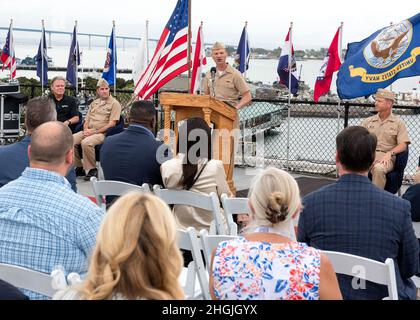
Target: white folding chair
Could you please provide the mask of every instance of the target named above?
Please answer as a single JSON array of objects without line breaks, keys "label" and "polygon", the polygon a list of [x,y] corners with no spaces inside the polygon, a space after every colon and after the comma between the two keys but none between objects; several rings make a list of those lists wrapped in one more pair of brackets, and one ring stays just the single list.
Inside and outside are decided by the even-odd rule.
[{"label": "white folding chair", "polygon": [[419,240],[420,238],[420,222],[413,222],[412,225],[413,223],[413,228],[416,236]]},{"label": "white folding chair", "polygon": [[222,194],[221,199],[223,210],[227,223],[228,227],[228,231],[230,235],[238,235],[238,225],[234,222],[233,215],[242,214],[250,214],[251,212],[249,205],[249,201],[248,198],[239,198],[235,197],[230,199],[227,194]]},{"label": "white folding chair", "polygon": [[52,297],[56,291],[53,287],[52,282],[52,278],[49,274],[43,273],[33,270],[19,266],[0,263],[0,278],[18,288],[29,290],[43,295],[48,297]]},{"label": "white folding chair", "polygon": [[328,251],[322,251],[328,258],[332,264],[336,273],[357,277],[358,278],[387,286],[388,290],[388,297],[383,298],[387,300],[398,300],[398,295],[395,272],[394,265],[394,261],[388,257],[384,263],[355,255],[340,252]]},{"label": "white folding chair", "polygon": [[225,241],[232,240],[238,238],[238,236],[234,235],[209,235],[207,231],[207,230],[204,229],[199,232],[201,243],[201,245],[203,249],[208,272],[210,273],[211,272],[210,268],[211,264],[211,257],[212,253],[216,248],[220,242]]},{"label": "white folding chair", "polygon": [[166,189],[162,189],[158,184],[153,187],[154,194],[159,197],[169,205],[187,205],[198,208],[206,210],[212,212],[214,224],[210,227],[210,234],[225,234],[226,232],[222,222],[222,214],[220,209],[219,200],[217,194],[213,192],[208,195],[200,193],[184,190]]},{"label": "white folding chair", "polygon": [[[185,230],[178,229],[178,247],[183,250],[191,252],[193,261],[189,263],[188,268],[184,268],[179,280],[184,290],[187,299],[196,299],[203,298],[207,300],[210,299],[208,279],[208,275],[206,273],[203,259],[201,253],[201,245],[197,236],[195,229],[190,227]],[[195,286],[198,279],[199,287]]]},{"label": "white folding chair", "polygon": [[107,180],[103,180],[99,181],[95,176],[90,179],[92,186],[93,190],[98,206],[105,210],[106,210],[105,200],[104,197],[107,196],[121,196],[127,193],[132,191],[143,192],[150,192],[149,184],[145,183],[141,186],[136,185],[128,183],[117,181]]}]

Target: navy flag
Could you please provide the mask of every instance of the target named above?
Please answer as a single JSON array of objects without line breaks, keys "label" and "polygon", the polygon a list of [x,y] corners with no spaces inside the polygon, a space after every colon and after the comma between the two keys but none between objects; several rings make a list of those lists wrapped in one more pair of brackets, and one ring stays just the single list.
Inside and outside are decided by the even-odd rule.
[{"label": "navy flag", "polygon": [[46,42],[45,35],[45,31],[43,28],[41,38],[38,50],[38,52],[35,58],[36,59],[37,71],[37,75],[40,79],[40,81],[43,85],[47,85],[48,83],[48,60]]},{"label": "navy flag", "polygon": [[71,84],[72,86],[76,87],[77,85],[77,66],[80,65],[80,58],[79,45],[77,39],[76,25],[73,32],[71,45],[69,55],[67,67],[67,71],[66,78]]},{"label": "navy flag", "polygon": [[102,78],[106,80],[107,81],[109,85],[114,85],[114,80],[116,77],[116,66],[117,62],[116,47],[114,36],[114,29],[113,27],[107,51],[106,59],[103,71]]},{"label": "navy flag", "polygon": [[363,96],[368,96],[376,92],[378,88],[386,88],[396,80],[400,78],[409,77],[420,75],[420,13],[413,17],[396,24],[380,29],[370,36],[360,42],[348,44],[348,47],[345,60],[339,71],[337,79],[337,91],[341,99],[350,99]]},{"label": "navy flag", "polygon": [[236,65],[237,63],[237,68],[241,73],[245,73],[248,70],[249,66],[250,51],[248,37],[247,30],[247,26],[245,26],[242,32],[239,44],[236,52],[235,61]]}]

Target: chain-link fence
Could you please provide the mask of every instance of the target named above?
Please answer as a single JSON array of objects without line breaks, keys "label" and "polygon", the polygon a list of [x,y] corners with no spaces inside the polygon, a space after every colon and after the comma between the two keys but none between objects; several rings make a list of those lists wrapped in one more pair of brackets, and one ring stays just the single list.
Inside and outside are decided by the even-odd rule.
[{"label": "chain-link fence", "polygon": [[[243,150],[243,157],[239,161],[247,165],[254,165],[259,162],[267,166],[274,166],[283,168],[289,171],[321,175],[336,176],[335,159],[335,137],[343,128],[349,125],[360,125],[365,118],[374,114],[374,104],[347,104],[339,106],[333,103],[317,104],[305,101],[291,101],[289,109],[287,101],[261,100],[253,100],[252,105],[239,111],[241,122],[241,128],[250,131],[253,126],[258,128],[260,138],[244,139]],[[420,145],[416,140],[419,130],[420,118],[420,107],[395,105],[393,109],[394,114],[398,114],[405,122],[412,143],[409,148],[409,157],[405,173],[405,179],[410,180],[416,171],[420,154]],[[259,156],[256,150],[263,140],[262,151]],[[265,159],[260,159],[262,154]]]},{"label": "chain-link fence", "polygon": [[[299,173],[333,176],[336,176],[335,159],[335,137],[343,128],[349,125],[360,125],[365,118],[374,114],[374,104],[352,103],[346,102],[343,106],[330,102],[317,104],[313,102],[292,100],[289,107],[288,100],[274,100],[254,99],[251,105],[239,110],[241,135],[239,152],[235,158],[235,164],[253,166],[260,164],[267,166],[274,166]],[[394,105],[393,113],[400,115],[407,127],[411,141],[408,163],[405,172],[405,178],[408,182],[415,173],[420,155],[420,144],[415,140],[420,129],[420,106],[410,106]],[[95,89],[81,89],[78,96],[80,101],[85,100],[85,105],[81,104],[81,108],[87,108],[88,104],[96,95]],[[122,106],[126,106],[131,100],[133,96],[133,92],[129,90],[117,90],[115,96]],[[159,103],[159,96],[157,92],[152,98],[157,108],[157,132],[164,127],[163,111]],[[21,92],[31,97],[41,94],[41,88],[36,86],[25,86],[21,85]],[[68,94],[75,96],[74,89],[69,89]]]}]

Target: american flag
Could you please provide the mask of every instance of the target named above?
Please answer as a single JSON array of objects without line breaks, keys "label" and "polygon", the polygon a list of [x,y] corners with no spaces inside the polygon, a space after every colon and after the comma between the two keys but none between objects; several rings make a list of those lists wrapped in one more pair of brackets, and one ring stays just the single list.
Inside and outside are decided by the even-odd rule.
[{"label": "american flag", "polygon": [[159,40],[152,59],[137,83],[134,91],[136,95],[142,99],[148,99],[152,94],[169,81],[178,75],[188,70],[188,0],[178,0],[177,4]]},{"label": "american flag", "polygon": [[11,79],[15,78],[16,76],[16,62],[14,48],[13,43],[12,24],[10,24],[9,30],[7,36],[6,41],[1,54],[0,59],[3,63],[2,70],[3,71],[5,67],[9,68],[10,70],[10,75]]}]

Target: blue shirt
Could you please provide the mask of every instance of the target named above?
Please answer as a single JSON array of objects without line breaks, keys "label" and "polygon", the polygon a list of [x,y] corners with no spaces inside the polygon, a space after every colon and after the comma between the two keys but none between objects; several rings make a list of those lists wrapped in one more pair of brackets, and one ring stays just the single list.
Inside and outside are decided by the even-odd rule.
[{"label": "blue shirt", "polygon": [[[0,187],[16,179],[21,175],[25,168],[29,166],[28,151],[28,147],[31,141],[31,136],[27,135],[21,141],[8,145],[0,147]],[[66,177],[70,183],[74,191],[77,192],[76,179],[75,169],[71,167]]]},{"label": "blue shirt", "polygon": [[[95,244],[96,235],[103,216],[102,210],[90,200],[72,191],[68,180],[56,173],[36,168],[26,168],[21,177],[0,188],[0,263],[4,263],[21,266],[49,274],[55,265],[62,265],[67,273],[74,272],[82,274],[87,272],[87,260]],[[47,297],[28,291],[23,291],[32,299]]]}]

